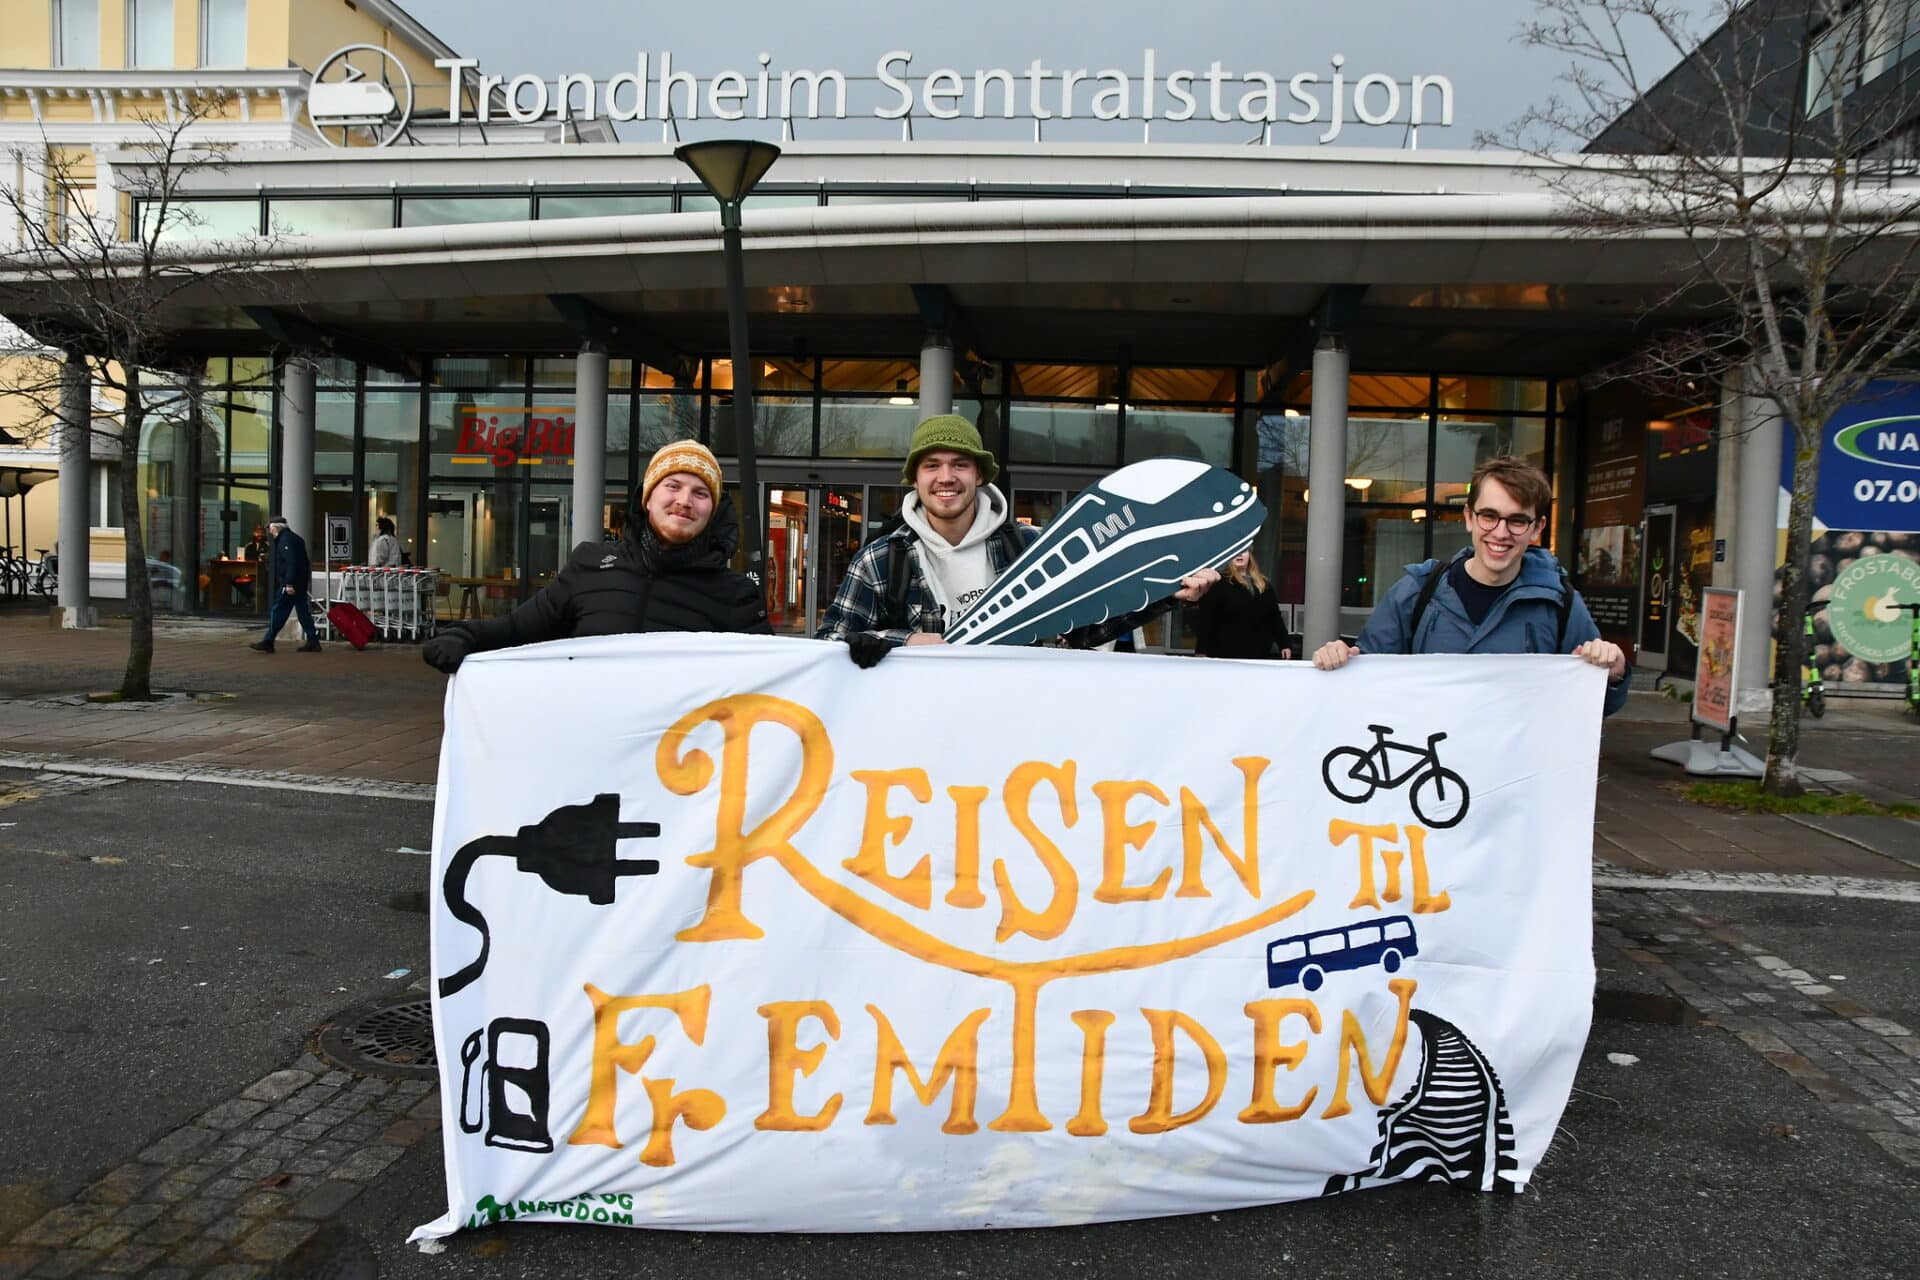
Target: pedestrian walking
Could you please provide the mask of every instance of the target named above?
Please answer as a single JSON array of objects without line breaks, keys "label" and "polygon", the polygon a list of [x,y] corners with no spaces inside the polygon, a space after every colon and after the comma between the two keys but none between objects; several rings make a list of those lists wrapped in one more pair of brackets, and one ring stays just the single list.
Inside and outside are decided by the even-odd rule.
[{"label": "pedestrian walking", "polygon": [[305,639],[298,652],[318,652],[321,648],[310,607],[311,565],[308,549],[303,539],[290,528],[285,515],[274,515],[269,522],[272,546],[273,581],[277,586],[266,634],[248,647],[263,653],[274,653],[276,637],[291,613],[298,617]]}]

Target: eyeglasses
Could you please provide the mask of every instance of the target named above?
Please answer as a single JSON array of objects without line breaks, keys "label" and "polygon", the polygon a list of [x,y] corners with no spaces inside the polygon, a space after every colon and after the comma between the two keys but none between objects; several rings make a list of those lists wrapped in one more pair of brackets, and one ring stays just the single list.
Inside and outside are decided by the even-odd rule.
[{"label": "eyeglasses", "polygon": [[1482,532],[1490,532],[1503,522],[1510,532],[1516,536],[1527,534],[1539,521],[1539,517],[1528,514],[1503,515],[1498,511],[1483,508],[1475,510],[1471,513],[1475,524]]}]

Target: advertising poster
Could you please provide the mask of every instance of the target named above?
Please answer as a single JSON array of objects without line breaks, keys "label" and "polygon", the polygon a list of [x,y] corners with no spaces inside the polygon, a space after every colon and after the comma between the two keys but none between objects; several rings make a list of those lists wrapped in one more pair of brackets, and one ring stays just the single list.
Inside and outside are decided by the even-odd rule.
[{"label": "advertising poster", "polygon": [[[1302,663],[1176,663],[1164,658],[994,646],[905,648],[866,672],[835,647],[793,638],[666,634],[573,640],[472,656],[448,685],[433,844],[432,965],[448,1207],[416,1239],[506,1223],[549,1222],[686,1230],[856,1232],[1051,1226],[1219,1210],[1431,1180],[1509,1194],[1526,1186],[1551,1142],[1573,1085],[1592,1008],[1591,842],[1604,672],[1570,656],[1509,657],[1491,682],[1482,656],[1373,657],[1365,679],[1333,678]],[[995,717],[952,713],[954,689],[987,689],[1022,716],[1017,736]]]},{"label": "advertising poster", "polygon": [[1737,589],[1708,587],[1702,592],[1698,623],[1698,653],[1692,716],[1695,721],[1724,733],[1731,733],[1735,706],[1738,623],[1741,593]]},{"label": "advertising poster", "polygon": [[[1920,599],[1920,383],[1880,381],[1831,420],[1823,434],[1820,479],[1808,570],[1813,627],[1812,656],[1830,696],[1848,691],[1903,686],[1907,681],[1911,635],[1908,615],[1891,606]],[[1792,481],[1792,448],[1782,449],[1783,518]]]},{"label": "advertising poster", "polygon": [[1581,514],[1582,533],[1574,564],[1578,585],[1602,636],[1631,648],[1636,640],[1635,626],[1640,585],[1641,526],[1644,498],[1646,461],[1645,415],[1639,400],[1617,388],[1596,395],[1593,405],[1598,424],[1589,448]]}]

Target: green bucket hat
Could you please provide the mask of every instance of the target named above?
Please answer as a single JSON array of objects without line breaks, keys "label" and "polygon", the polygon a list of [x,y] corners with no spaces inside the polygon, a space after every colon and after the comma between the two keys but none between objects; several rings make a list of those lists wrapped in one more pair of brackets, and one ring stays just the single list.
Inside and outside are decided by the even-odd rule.
[{"label": "green bucket hat", "polygon": [[918,463],[923,455],[933,450],[950,450],[971,456],[979,466],[982,483],[991,483],[997,474],[997,465],[993,454],[984,447],[980,434],[974,424],[959,414],[943,414],[924,419],[914,430],[903,470],[903,482],[913,484]]}]

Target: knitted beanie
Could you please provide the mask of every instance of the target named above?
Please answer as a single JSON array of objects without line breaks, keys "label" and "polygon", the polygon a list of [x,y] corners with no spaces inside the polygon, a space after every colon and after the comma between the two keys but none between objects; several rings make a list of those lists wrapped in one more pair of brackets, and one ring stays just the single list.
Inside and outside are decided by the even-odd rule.
[{"label": "knitted beanie", "polygon": [[720,466],[714,454],[704,446],[694,441],[682,441],[663,446],[654,454],[645,471],[641,491],[641,506],[645,505],[658,483],[670,474],[684,473],[699,477],[707,486],[717,502],[722,490]]},{"label": "knitted beanie", "polygon": [[936,450],[949,450],[969,455],[976,461],[981,473],[981,483],[991,483],[998,471],[994,455],[986,450],[976,426],[966,418],[956,414],[945,414],[927,418],[918,425],[913,433],[903,472],[903,480],[910,485],[914,482],[918,464],[923,454]]}]

